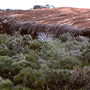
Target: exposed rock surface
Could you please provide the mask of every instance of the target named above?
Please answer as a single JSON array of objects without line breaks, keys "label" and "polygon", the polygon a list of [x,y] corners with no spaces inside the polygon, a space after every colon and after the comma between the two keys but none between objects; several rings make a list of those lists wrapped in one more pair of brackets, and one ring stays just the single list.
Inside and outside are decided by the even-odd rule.
[{"label": "exposed rock surface", "polygon": [[55,33],[57,37],[59,35],[57,34],[62,34],[63,32],[67,32],[67,31],[76,33],[77,34],[81,34],[85,36],[85,35],[90,37],[90,9],[86,9],[66,7],[61,7],[61,8],[45,9],[29,10],[22,10],[14,11],[4,12],[0,12],[0,33],[5,33],[12,34],[16,32],[16,31],[20,31],[21,34],[25,34],[29,33],[34,36],[38,34],[38,32],[49,31],[49,32],[51,31]]}]

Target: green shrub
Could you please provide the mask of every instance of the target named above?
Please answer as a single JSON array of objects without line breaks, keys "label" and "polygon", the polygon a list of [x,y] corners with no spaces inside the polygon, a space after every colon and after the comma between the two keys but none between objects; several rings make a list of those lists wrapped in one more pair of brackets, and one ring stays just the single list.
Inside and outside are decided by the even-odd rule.
[{"label": "green shrub", "polygon": [[88,37],[80,36],[80,35],[76,37],[76,40],[82,42],[89,42],[89,38]]},{"label": "green shrub", "polygon": [[18,54],[17,54],[11,57],[15,60],[26,60],[26,58],[24,54],[22,53]]},{"label": "green shrub", "polygon": [[30,62],[36,62],[36,55],[34,50],[30,50],[30,52],[29,53],[24,56],[26,56],[26,60]]},{"label": "green shrub", "polygon": [[53,89],[57,88],[59,89],[64,88],[65,85],[69,82],[69,78],[71,74],[72,73],[68,70],[58,70],[44,69],[44,71],[42,70],[43,71],[39,70],[32,70],[31,68],[28,68],[21,70],[19,74],[14,77],[14,80],[16,84],[21,84],[25,86],[27,86],[36,90],[48,90],[50,87],[50,90],[55,90]]},{"label": "green shrub", "polygon": [[13,69],[11,64],[13,63],[13,59],[12,61],[11,57],[7,56],[0,56],[0,75],[4,77],[12,77],[10,76]]},{"label": "green shrub", "polygon": [[42,74],[40,70],[34,70],[31,68],[26,68],[22,70],[21,70],[19,74],[14,77],[14,79],[15,83],[25,85],[23,86],[27,86],[31,88],[35,88],[38,89],[39,87],[39,90],[42,90],[44,83],[45,79],[44,81],[44,77],[43,79],[41,75],[42,75]]},{"label": "green shrub", "polygon": [[72,70],[74,66],[78,65],[81,66],[81,62],[78,58],[70,56],[68,56],[64,58],[59,62],[61,63],[61,67],[63,67],[63,69],[71,69]]},{"label": "green shrub", "polygon": [[90,52],[88,53],[86,53],[84,57],[84,59],[90,63]]},{"label": "green shrub", "polygon": [[8,48],[4,48],[0,47],[0,55],[3,56],[12,56],[13,55],[12,50],[11,52]]},{"label": "green shrub", "polygon": [[40,37],[37,39],[32,39],[31,35],[26,35],[22,36],[20,35],[14,36],[10,36],[6,34],[0,34],[0,78],[0,90],[90,90],[90,66],[90,39],[86,37],[82,36],[75,36],[69,33],[65,33],[61,35],[60,34],[59,38],[55,38],[51,39],[45,36],[46,39],[44,39],[44,37],[40,39]]},{"label": "green shrub", "polygon": [[23,49],[21,43],[22,42],[21,38],[18,38],[12,37],[11,43],[10,41],[7,45],[7,46],[14,54],[21,53],[22,53],[23,50],[21,49]]},{"label": "green shrub", "polygon": [[[17,54],[17,55],[12,57],[14,59],[14,62],[12,63],[13,69],[14,72],[12,72],[17,74],[19,71],[22,70],[23,68],[26,68],[26,67],[32,67],[32,68],[35,68],[37,65],[36,65],[38,63],[36,62],[37,60],[36,60],[36,56],[35,54],[34,51],[31,50],[30,53],[28,53],[24,55],[24,54],[21,53],[21,54]],[[32,53],[30,54],[30,53]]]},{"label": "green shrub", "polygon": [[[46,43],[45,44],[41,46],[41,50],[38,52],[38,56],[39,55],[44,59],[48,60],[49,59],[54,58],[58,56],[59,56],[59,52],[57,51],[59,51],[59,47],[61,43],[60,41],[46,41]],[[57,48],[56,49],[56,47],[57,47]]]},{"label": "green shrub", "polygon": [[16,85],[18,86],[13,87],[13,90],[33,90],[28,88],[27,88],[21,85]]},{"label": "green shrub", "polygon": [[31,63],[27,62],[29,61],[24,60],[17,60],[12,63],[13,70],[12,74],[15,75],[17,75],[20,71],[21,70],[27,67],[31,66]]},{"label": "green shrub", "polygon": [[28,35],[24,35],[22,41],[22,45],[25,46],[26,45],[30,45],[30,44],[32,40],[32,37],[29,33]]},{"label": "green shrub", "polygon": [[61,62],[60,64],[59,60],[48,60],[47,62],[47,66],[52,69],[61,69],[62,67],[61,66]]},{"label": "green shrub", "polygon": [[9,50],[11,50],[11,52],[16,53],[14,54],[22,52],[21,42],[22,42],[23,37],[19,35],[20,36],[14,37],[16,36],[10,36],[6,34],[0,34],[0,44],[2,44],[6,45]]},{"label": "green shrub", "polygon": [[74,40],[73,34],[69,33],[65,33],[61,35],[60,34],[59,39],[63,42],[65,42],[70,40]]},{"label": "green shrub", "polygon": [[44,76],[46,79],[46,85],[47,89],[45,90],[48,90],[48,88],[51,90],[65,90],[65,88],[69,81],[71,74],[70,70],[66,70],[62,69],[63,70],[57,69],[59,70],[50,69],[46,69],[44,72]]},{"label": "green shrub", "polygon": [[0,34],[0,44],[5,43],[7,44],[8,43],[11,41],[11,37],[9,35],[5,34]]},{"label": "green shrub", "polygon": [[81,62],[78,58],[70,56],[67,56],[62,59],[56,60],[49,60],[47,63],[47,64],[49,68],[58,69],[68,69],[72,70],[74,68],[72,67],[77,65],[81,66],[82,63]]},{"label": "green shrub", "polygon": [[30,67],[38,69],[39,67],[40,69],[40,64],[38,62],[38,57],[37,59],[38,55],[37,57],[36,54],[34,50],[30,50],[29,53],[25,54],[25,55],[27,62],[31,63],[30,64]]},{"label": "green shrub", "polygon": [[39,52],[41,48],[41,45],[42,47],[45,43],[45,42],[37,39],[35,40],[33,40],[30,45],[30,49],[34,50]]},{"label": "green shrub", "polygon": [[83,50],[81,58],[83,62],[83,66],[89,66],[90,60],[90,49],[88,48]]},{"label": "green shrub", "polygon": [[6,88],[4,89],[11,88],[13,86],[13,82],[8,79],[4,80],[1,80],[0,82],[0,90],[1,90],[1,88]]}]

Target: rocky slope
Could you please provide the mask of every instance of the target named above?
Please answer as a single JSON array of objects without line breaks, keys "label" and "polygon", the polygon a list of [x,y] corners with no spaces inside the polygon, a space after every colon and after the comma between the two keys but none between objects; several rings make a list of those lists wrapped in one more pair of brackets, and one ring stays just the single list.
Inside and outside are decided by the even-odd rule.
[{"label": "rocky slope", "polygon": [[25,34],[30,33],[30,34],[35,36],[35,35],[39,33],[37,32],[50,31],[48,32],[53,31],[56,35],[57,37],[59,33],[60,34],[61,34],[65,32],[72,32],[78,35],[79,34],[86,36],[89,36],[90,38],[90,9],[80,8],[63,7],[59,7],[61,8],[45,9],[28,10],[11,11],[9,12],[0,12],[0,33],[6,33],[11,34],[17,32],[15,31],[19,31],[21,34]]}]

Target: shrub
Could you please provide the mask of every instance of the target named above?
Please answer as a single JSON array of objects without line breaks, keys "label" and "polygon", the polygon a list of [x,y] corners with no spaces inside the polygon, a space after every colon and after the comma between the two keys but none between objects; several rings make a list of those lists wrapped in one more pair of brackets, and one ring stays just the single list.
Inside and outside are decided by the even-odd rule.
[{"label": "shrub", "polygon": [[68,69],[72,70],[74,66],[78,65],[81,66],[81,62],[78,58],[70,56],[67,56],[62,59],[54,60],[49,60],[47,63],[47,64],[49,68],[58,69]]},{"label": "shrub", "polygon": [[31,63],[27,62],[29,61],[23,60],[17,60],[12,63],[13,70],[12,75],[17,75],[20,71],[21,70],[27,67],[31,66]]},{"label": "shrub", "polygon": [[80,36],[80,35],[76,37],[76,40],[82,42],[89,42],[89,38],[88,37]]},{"label": "shrub", "polygon": [[[7,47],[10,51],[11,49],[11,52],[17,54],[15,53],[19,53],[23,50],[22,49],[21,43],[23,38],[22,36],[16,36],[18,37],[12,36],[12,37],[6,34],[1,34],[0,37],[0,44]],[[6,50],[6,49],[5,48],[5,50]]]},{"label": "shrub", "polygon": [[90,49],[88,48],[83,50],[81,59],[83,60],[83,64],[84,66],[88,66],[90,62]]},{"label": "shrub", "polygon": [[90,63],[90,52],[88,53],[86,53],[84,57],[84,59]]},{"label": "shrub", "polygon": [[40,40],[36,40],[32,41],[30,45],[30,49],[37,51],[40,51],[42,45],[44,45],[44,42]]},{"label": "shrub", "polygon": [[23,42],[21,42],[25,45],[26,43],[27,45],[30,44],[31,39],[32,41],[32,37],[29,33],[28,35],[24,35],[23,38]]},{"label": "shrub", "polygon": [[6,88],[11,88],[13,86],[13,82],[8,79],[4,80],[1,80],[0,83],[0,90],[3,90],[1,89],[5,90],[3,88],[8,89]]},{"label": "shrub", "polygon": [[[0,90],[45,90],[90,90],[90,56],[89,58],[90,52],[90,42],[89,38],[81,36],[77,36],[71,35],[73,34],[66,33],[62,34],[62,29],[60,33],[63,35],[59,35],[59,38],[55,38],[51,39],[47,37],[42,33],[39,34],[44,35],[43,37],[38,37],[38,39],[32,39],[31,35],[27,35],[21,36],[22,35],[11,36],[4,34],[5,35],[1,34],[0,37],[0,77]],[[34,32],[37,34],[39,32],[35,32],[37,30],[37,26],[38,27],[41,25],[36,25],[34,29],[36,30],[33,32],[32,29],[35,26],[31,27],[30,28],[28,24],[27,33],[29,27],[33,36],[33,34]],[[51,26],[50,25],[46,25],[45,28],[50,30]],[[55,27],[58,28],[59,31],[58,25],[57,27]],[[67,28],[66,31],[67,32]]]},{"label": "shrub", "polygon": [[36,55],[34,50],[30,50],[30,52],[29,53],[24,56],[26,56],[26,60],[30,62],[36,62]]},{"label": "shrub", "polygon": [[13,37],[11,41],[11,42],[8,43],[7,46],[14,54],[21,53],[23,48],[22,48],[21,44],[22,40],[21,39],[23,38],[19,38]]},{"label": "shrub", "polygon": [[11,73],[13,69],[11,64],[13,63],[13,59],[12,61],[11,57],[7,56],[0,56],[0,75],[4,77],[9,77],[10,78],[11,77]]},{"label": "shrub", "polygon": [[71,72],[68,70],[63,70],[65,69],[59,70],[61,69],[56,70],[52,69],[47,69],[44,71],[44,75],[46,79],[46,85],[47,89],[45,90],[48,90],[48,88],[51,90],[65,90],[67,83],[68,85],[70,74],[71,76]]},{"label": "shrub", "polygon": [[34,70],[31,68],[26,68],[22,70],[21,70],[19,74],[14,77],[14,79],[15,83],[25,85],[23,86],[27,86],[31,88],[36,88],[38,90],[38,89],[41,90],[43,89],[44,82],[44,78],[42,78],[41,74],[42,76],[42,74],[40,70]]},{"label": "shrub", "polygon": [[63,69],[71,69],[72,70],[74,66],[78,65],[81,66],[81,62],[78,58],[70,56],[68,56],[64,58],[61,60],[61,67],[63,67]]},{"label": "shrub", "polygon": [[[73,89],[77,90],[80,89],[84,89],[82,88],[87,86],[87,84],[88,86],[85,90],[89,90],[90,89],[90,86],[88,84],[89,84],[90,84],[89,81],[90,83],[90,78],[88,72],[88,70],[84,68],[82,69],[79,67],[74,67],[74,68],[71,75],[69,84],[69,88],[73,90]],[[89,89],[88,89],[88,88],[89,88]]]},{"label": "shrub", "polygon": [[34,89],[30,89],[21,85],[16,85],[18,86],[13,87],[13,90],[32,90]]},{"label": "shrub", "polygon": [[34,50],[30,50],[30,52],[25,55],[26,57],[27,62],[31,63],[30,64],[30,67],[38,69],[39,67],[40,69],[40,63],[39,65],[38,58],[40,56],[36,55],[36,54]]},{"label": "shrub", "polygon": [[0,47],[0,55],[3,56],[12,56],[13,55],[12,51],[11,51],[7,48]]},{"label": "shrub", "polygon": [[73,34],[69,33],[65,33],[61,35],[60,34],[59,39],[63,42],[65,42],[70,40],[74,40]]},{"label": "shrub", "polygon": [[33,89],[38,90],[49,90],[47,89],[54,90],[56,88],[60,89],[63,88],[64,89],[66,85],[69,81],[69,76],[70,78],[71,72],[68,70],[53,70],[46,68],[48,69],[44,69],[44,71],[42,70],[32,70],[31,68],[28,68],[21,70],[19,74],[14,77],[14,80],[16,84],[21,84],[25,86],[27,86]]},{"label": "shrub", "polygon": [[0,44],[5,43],[9,43],[11,40],[10,36],[6,34],[0,34]]},{"label": "shrub", "polygon": [[[62,43],[59,41],[55,42],[57,41],[46,41],[45,44],[44,43],[41,47],[41,49],[38,53],[38,55],[39,55],[44,59],[48,60],[48,59],[57,57],[58,56],[59,46],[61,45],[58,45]],[[57,47],[57,48],[56,49],[56,47]]]}]

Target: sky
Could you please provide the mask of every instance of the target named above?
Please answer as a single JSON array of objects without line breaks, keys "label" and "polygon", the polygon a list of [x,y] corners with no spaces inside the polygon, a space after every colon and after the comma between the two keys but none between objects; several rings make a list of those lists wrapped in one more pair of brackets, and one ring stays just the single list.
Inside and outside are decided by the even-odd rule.
[{"label": "sky", "polygon": [[52,5],[56,7],[63,7],[61,6],[66,7],[71,7],[84,8],[90,8],[90,0],[0,0],[0,9],[8,9],[6,8],[15,9],[22,9],[26,10],[27,9],[33,8],[34,5],[46,5],[47,4]]}]

